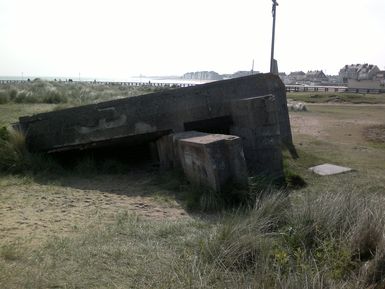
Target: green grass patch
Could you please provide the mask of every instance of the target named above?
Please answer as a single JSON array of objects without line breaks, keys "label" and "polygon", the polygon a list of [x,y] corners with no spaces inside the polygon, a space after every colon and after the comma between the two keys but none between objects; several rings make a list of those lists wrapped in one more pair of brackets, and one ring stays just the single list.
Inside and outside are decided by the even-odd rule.
[{"label": "green grass patch", "polygon": [[385,104],[385,94],[371,94],[349,93],[326,93],[319,92],[321,93],[313,92],[291,92],[287,93],[287,97],[292,100],[310,103],[341,103],[364,104]]}]

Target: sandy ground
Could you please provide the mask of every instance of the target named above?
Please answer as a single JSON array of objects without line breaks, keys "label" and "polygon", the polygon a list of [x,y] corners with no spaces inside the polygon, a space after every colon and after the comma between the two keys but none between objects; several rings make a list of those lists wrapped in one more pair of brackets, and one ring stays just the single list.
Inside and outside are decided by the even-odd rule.
[{"label": "sandy ground", "polygon": [[22,181],[15,179],[1,179],[0,204],[0,243],[25,238],[40,240],[52,235],[58,235],[62,236],[68,233],[75,232],[85,226],[97,223],[98,218],[102,223],[114,221],[116,214],[126,212],[130,214],[135,214],[141,217],[159,220],[170,220],[189,217],[178,203],[155,185],[151,184],[151,176],[145,173],[138,173],[134,175],[103,175],[93,179],[70,177],[57,180],[50,184],[28,179]]},{"label": "sandy ground", "polygon": [[[334,105],[328,104],[324,105],[316,104],[306,104],[310,112],[290,112],[290,118],[291,126],[293,135],[306,135],[324,140],[330,140],[342,143],[360,143],[365,141],[365,132],[373,126],[385,124],[385,105],[350,105],[340,104]],[[331,105],[334,112],[330,113]]]}]

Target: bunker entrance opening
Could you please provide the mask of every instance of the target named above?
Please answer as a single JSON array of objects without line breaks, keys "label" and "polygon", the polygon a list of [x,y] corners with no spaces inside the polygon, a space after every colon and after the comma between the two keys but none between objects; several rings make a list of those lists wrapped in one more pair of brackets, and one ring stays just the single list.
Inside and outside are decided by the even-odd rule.
[{"label": "bunker entrance opening", "polygon": [[188,122],[184,123],[184,127],[185,131],[198,131],[207,133],[222,134],[230,134],[230,127],[233,123],[231,116],[221,116],[223,117],[218,117],[214,118],[206,119],[190,122]]},{"label": "bunker entrance opening", "polygon": [[135,145],[115,144],[108,146],[92,148],[88,148],[83,150],[75,150],[53,153],[52,156],[65,168],[69,169],[82,168],[86,171],[95,169],[102,172],[110,173],[118,173],[119,168],[123,170],[122,173],[131,167],[150,166],[157,162],[157,152],[154,142],[149,142],[147,143],[137,144]]},{"label": "bunker entrance opening", "polygon": [[70,150],[60,151],[52,151],[51,155],[65,167],[71,169],[86,161],[99,168],[108,170],[107,166],[113,164],[124,167],[134,167],[140,165],[153,165],[158,162],[158,155],[156,145],[155,143],[158,138],[171,132],[171,130],[151,133],[143,134],[128,138],[119,138],[104,142],[99,142],[83,147],[80,146],[74,147]]}]

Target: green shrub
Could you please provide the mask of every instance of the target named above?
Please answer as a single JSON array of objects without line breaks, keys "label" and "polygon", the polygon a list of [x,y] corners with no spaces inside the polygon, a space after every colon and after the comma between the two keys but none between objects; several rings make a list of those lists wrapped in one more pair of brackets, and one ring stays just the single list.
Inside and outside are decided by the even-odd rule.
[{"label": "green shrub", "polygon": [[9,98],[6,92],[2,91],[0,91],[0,104],[3,104],[8,103],[9,99]]},{"label": "green shrub", "polygon": [[29,172],[33,173],[42,174],[49,172],[62,172],[62,168],[56,161],[46,154],[29,153],[26,147],[24,135],[17,131],[9,131],[5,128],[0,128],[0,172],[9,173],[25,173]]},{"label": "green shrub", "polygon": [[6,127],[1,127],[0,130],[0,140],[3,141],[9,141],[10,136],[10,132],[8,131]]},{"label": "green shrub", "polygon": [[56,91],[50,91],[50,92],[43,96],[42,101],[44,103],[57,104],[62,103],[66,103],[67,101],[66,97],[60,93]]},{"label": "green shrub", "polygon": [[9,92],[10,101],[11,99],[12,101],[17,97],[18,91],[16,89],[11,89]]},{"label": "green shrub", "polygon": [[23,170],[26,166],[26,151],[25,147],[24,138],[21,134],[15,131],[10,132],[6,131],[2,127],[1,131],[0,144],[0,171],[7,172],[19,172]]},{"label": "green shrub", "polygon": [[31,96],[31,93],[27,93],[29,92],[22,90],[24,91],[19,92],[17,96],[15,97],[14,102],[17,103],[27,103],[27,99]]}]

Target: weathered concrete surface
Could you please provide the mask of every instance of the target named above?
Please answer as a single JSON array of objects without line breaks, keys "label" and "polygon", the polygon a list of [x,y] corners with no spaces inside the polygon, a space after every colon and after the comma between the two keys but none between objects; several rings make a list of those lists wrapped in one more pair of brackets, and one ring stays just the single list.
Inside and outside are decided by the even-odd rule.
[{"label": "weathered concrete surface", "polygon": [[20,127],[25,134],[28,147],[31,151],[51,152],[107,145],[114,142],[124,142],[128,145],[137,144],[153,141],[171,132],[181,132],[187,130],[196,130],[210,132],[220,132],[229,130],[232,123],[231,111],[231,104],[236,100],[269,94],[274,94],[276,101],[276,109],[278,116],[281,142],[289,146],[292,144],[292,140],[286,98],[285,88],[279,77],[271,74],[257,74],[251,76],[210,83],[192,87],[183,88],[94,104],[47,113],[38,114],[31,117],[21,117],[19,123]]},{"label": "weathered concrete surface", "polygon": [[191,138],[199,136],[204,136],[208,134],[206,133],[194,131],[185,131],[187,132],[175,133],[171,134],[160,137],[156,142],[157,149],[158,153],[158,157],[160,164],[161,168],[166,169],[181,168],[182,166],[180,159],[180,153],[178,143],[179,139]]},{"label": "weathered concrete surface", "polygon": [[242,147],[242,142],[239,137],[230,135],[201,133],[192,131],[174,134],[163,137],[157,142],[159,155],[162,164],[168,167],[181,167],[186,177],[193,183],[200,186],[207,187],[215,191],[220,192],[224,191],[234,185],[243,187],[247,187],[248,179],[248,173],[245,159]]},{"label": "weathered concrete surface", "polygon": [[352,171],[352,169],[347,167],[344,167],[326,163],[326,164],[315,166],[308,169],[319,175],[325,176],[329,175],[333,175],[347,172]]},{"label": "weathered concrete surface", "polygon": [[281,139],[278,112],[277,110],[276,99],[273,95],[268,95],[264,96],[248,98],[233,101],[231,106],[233,123],[230,133],[242,137],[244,151],[247,163],[250,170],[257,174],[267,176],[274,179],[278,179],[283,177],[283,168],[281,148]]}]

